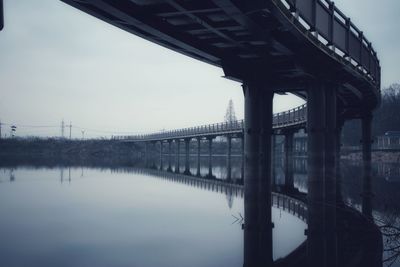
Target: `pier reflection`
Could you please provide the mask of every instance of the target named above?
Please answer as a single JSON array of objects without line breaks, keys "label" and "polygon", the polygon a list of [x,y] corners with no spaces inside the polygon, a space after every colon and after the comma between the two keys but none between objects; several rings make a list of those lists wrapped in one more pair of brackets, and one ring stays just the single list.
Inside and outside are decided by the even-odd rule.
[{"label": "pier reflection", "polygon": [[[393,183],[393,179],[385,179],[378,170],[386,170],[390,167],[374,166],[375,174],[367,183],[363,180],[359,164],[343,164],[341,171],[341,183],[336,185],[338,192],[343,198],[343,202],[336,205],[318,202],[307,202],[306,195],[309,191],[307,183],[307,166],[305,158],[294,158],[290,168],[293,173],[288,173],[284,159],[276,158],[274,169],[274,176],[271,199],[271,204],[307,223],[307,228],[303,235],[306,240],[282,258],[274,258],[274,242],[281,242],[274,237],[277,223],[271,215],[271,207],[265,206],[265,199],[257,197],[250,191],[245,191],[243,185],[241,162],[241,157],[232,156],[231,173],[230,178],[227,172],[226,157],[213,157],[212,172],[209,176],[209,156],[201,157],[199,163],[196,157],[189,159],[189,172],[185,172],[187,166],[180,167],[172,162],[161,166],[159,159],[147,159],[146,162],[136,161],[128,164],[88,165],[118,173],[135,173],[163,179],[203,189],[225,194],[227,206],[231,208],[236,198],[243,198],[245,209],[243,225],[243,266],[372,266],[382,266],[382,262],[389,257],[388,252],[384,252],[382,260],[382,237],[380,231],[373,223],[373,217],[377,223],[382,222],[393,227],[381,230],[388,235],[384,238],[386,250],[391,248],[391,253],[396,255],[396,243],[400,238],[393,241],[393,229],[398,228],[398,217],[399,213],[394,210],[398,201],[398,184]],[[82,165],[59,166],[54,164],[49,167],[60,167],[60,181],[68,179],[71,183],[71,171]],[[386,193],[377,195],[363,193],[372,191]],[[399,231],[394,233],[400,237]],[[289,176],[290,183],[285,179]],[[391,217],[387,214],[396,214]],[[9,166],[11,171],[14,166]]]}]

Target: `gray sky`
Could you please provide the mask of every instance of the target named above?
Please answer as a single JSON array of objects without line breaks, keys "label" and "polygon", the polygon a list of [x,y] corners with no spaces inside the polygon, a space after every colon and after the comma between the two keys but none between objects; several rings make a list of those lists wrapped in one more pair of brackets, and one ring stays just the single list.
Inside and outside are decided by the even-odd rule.
[{"label": "gray sky", "polygon": [[[2,122],[20,125],[53,125],[58,127],[46,128],[18,127],[18,135],[59,135],[61,120],[87,129],[85,135],[92,137],[110,135],[109,133],[90,131],[90,129],[114,132],[145,132],[163,129],[178,128],[223,121],[229,99],[233,99],[238,117],[243,118],[243,96],[240,84],[221,78],[223,74],[222,70],[161,47],[119,29],[79,11],[57,0],[4,0],[5,18],[5,27],[0,34],[0,118]],[[399,44],[399,24],[400,0],[338,0],[334,1],[344,13],[351,17],[354,23],[362,30],[378,52],[383,70],[383,87],[398,81],[398,65],[400,61]],[[275,102],[274,111],[280,111],[301,104],[301,100],[291,96],[277,96]],[[74,128],[73,133],[74,137],[81,137],[81,132]],[[9,132],[9,126],[3,126],[3,131]]]}]

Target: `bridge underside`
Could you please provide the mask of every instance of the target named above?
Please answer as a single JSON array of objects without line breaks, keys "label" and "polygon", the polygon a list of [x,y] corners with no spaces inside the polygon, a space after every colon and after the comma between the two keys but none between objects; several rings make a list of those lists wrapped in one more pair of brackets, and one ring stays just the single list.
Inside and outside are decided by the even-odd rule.
[{"label": "bridge underside", "polygon": [[158,44],[204,62],[223,68],[227,78],[245,82],[255,80],[268,84],[267,88],[276,92],[291,92],[304,97],[311,83],[316,80],[331,81],[338,85],[338,103],[344,116],[348,118],[360,116],[361,109],[373,109],[379,102],[379,84],[370,79],[356,67],[344,60],[330,49],[317,44],[318,40],[309,32],[299,30],[301,27],[289,19],[289,15],[280,6],[282,1],[256,1],[214,0],[190,1],[156,0],[61,0],[71,5],[113,25]]}]

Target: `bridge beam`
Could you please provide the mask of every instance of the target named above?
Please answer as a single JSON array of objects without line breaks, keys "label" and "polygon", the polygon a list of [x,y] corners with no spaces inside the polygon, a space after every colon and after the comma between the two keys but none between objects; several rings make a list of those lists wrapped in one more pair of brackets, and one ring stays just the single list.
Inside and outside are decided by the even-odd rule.
[{"label": "bridge beam", "polygon": [[271,266],[273,262],[272,255],[272,233],[271,210],[271,146],[272,124],[272,106],[273,92],[268,90],[265,85],[258,83],[247,83],[243,85],[245,97],[245,126],[244,130],[245,144],[245,159],[244,182],[245,197],[244,212],[245,216],[244,233],[244,267],[257,266]]}]

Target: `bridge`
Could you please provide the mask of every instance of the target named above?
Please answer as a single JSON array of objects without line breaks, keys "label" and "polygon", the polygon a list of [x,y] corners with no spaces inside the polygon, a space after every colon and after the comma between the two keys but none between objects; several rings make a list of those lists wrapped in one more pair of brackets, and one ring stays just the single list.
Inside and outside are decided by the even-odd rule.
[{"label": "bridge", "polygon": [[[361,119],[365,191],[363,195],[366,199],[370,197],[371,163],[371,133],[372,111],[380,103],[380,63],[372,44],[352,21],[329,0],[271,0],[267,1],[213,0],[192,1],[168,0],[61,0],[66,3],[126,31],[193,58],[223,68],[225,77],[242,83],[245,102],[245,115],[243,128],[244,150],[244,173],[245,203],[245,221],[254,223],[244,225],[245,249],[248,243],[259,245],[245,250],[245,266],[267,266],[272,264],[272,254],[261,250],[272,234],[271,211],[261,208],[271,206],[271,142],[273,131],[272,99],[275,93],[291,92],[307,100],[308,167],[308,210],[307,251],[311,266],[335,266],[336,234],[332,224],[326,222],[336,220],[336,177],[338,173],[341,129],[344,121],[351,119]],[[365,205],[364,214],[371,216],[370,206]]]},{"label": "bridge", "polygon": [[[209,172],[208,176],[212,178],[213,139],[222,136],[227,138],[227,166],[228,180],[231,176],[232,139],[237,138],[241,139],[241,148],[242,156],[244,153],[244,120],[218,123],[187,128],[140,135],[114,136],[113,139],[123,142],[136,143],[144,143],[144,157],[147,161],[148,157],[156,150],[151,151],[150,144],[159,144],[160,162],[160,166],[163,167],[164,143],[168,143],[168,169],[172,170],[171,165],[172,156],[176,157],[175,171],[179,170],[181,149],[180,148],[181,141],[183,140],[185,144],[185,174],[190,173],[189,166],[190,149],[189,148],[191,140],[196,138],[197,142],[197,175],[200,176],[200,161],[201,141],[205,138],[208,142],[208,159]],[[307,106],[304,104],[300,106],[283,112],[273,114],[273,127],[274,135],[280,134],[285,136],[284,142],[285,158],[285,168],[287,173],[292,173],[294,148],[293,143],[294,133],[300,129],[306,127],[307,113]],[[174,156],[172,150],[172,143],[175,143]],[[275,140],[273,140],[272,148],[274,148]]]}]

